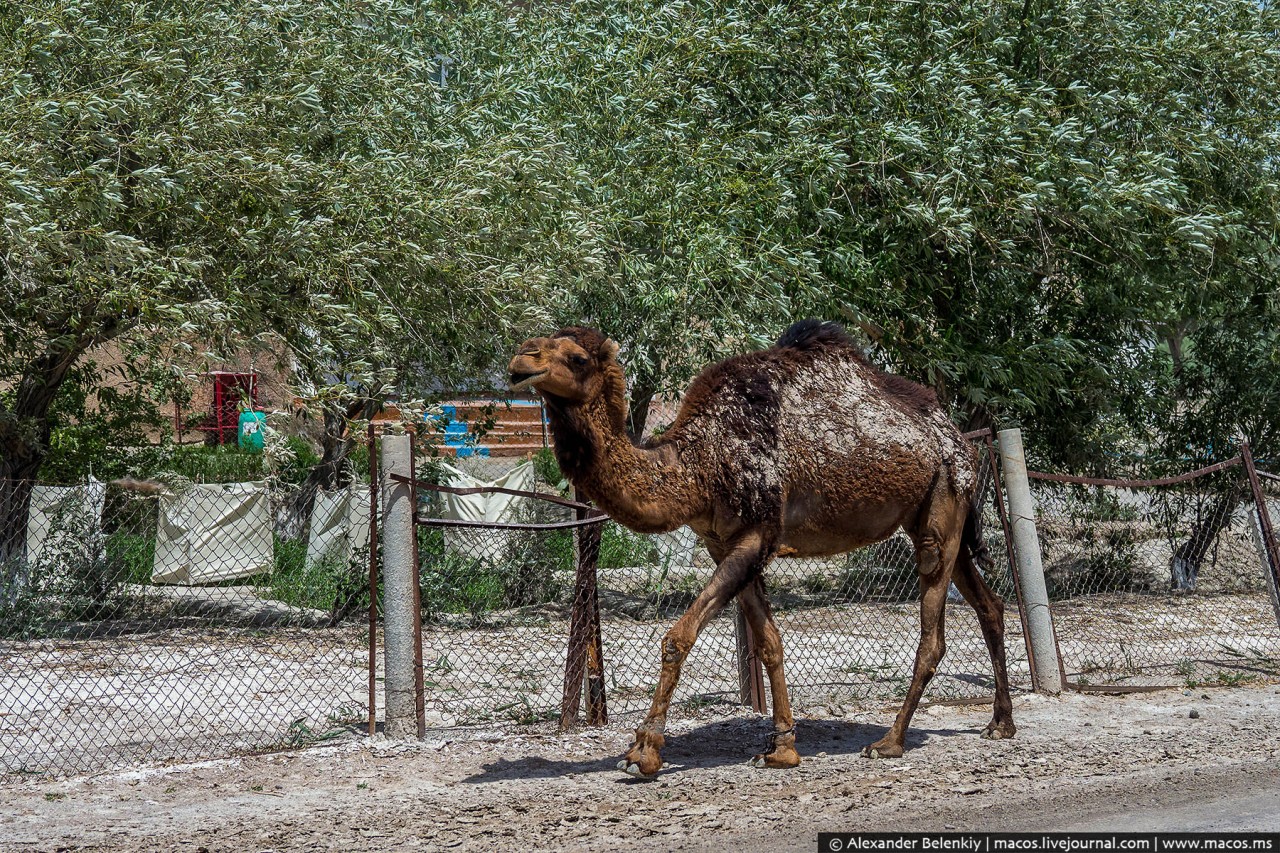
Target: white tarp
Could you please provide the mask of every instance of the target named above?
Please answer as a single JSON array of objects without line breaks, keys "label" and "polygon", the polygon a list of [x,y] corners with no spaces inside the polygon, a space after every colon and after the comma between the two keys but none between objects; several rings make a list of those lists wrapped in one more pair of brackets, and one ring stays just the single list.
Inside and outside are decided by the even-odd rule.
[{"label": "white tarp", "polygon": [[156,583],[201,584],[252,576],[269,570],[273,562],[273,542],[268,493],[263,482],[195,485],[177,495],[169,493],[161,494],[152,582]]},{"label": "white tarp", "polygon": [[79,554],[91,555],[101,533],[101,521],[105,503],[106,487],[104,483],[91,478],[85,486],[61,487],[37,485],[32,488],[25,542],[27,561],[32,564],[44,561],[53,561],[73,550]]},{"label": "white tarp", "polygon": [[697,535],[690,527],[682,526],[670,532],[652,535],[651,538],[657,551],[659,564],[665,572],[675,568],[685,568],[693,566],[695,553],[699,540]]},{"label": "white tarp", "polygon": [[[532,499],[502,494],[480,494],[463,496],[443,494],[443,518],[473,521],[500,522],[516,522],[522,520],[518,514]],[[499,560],[506,555],[510,538],[509,531],[479,528],[444,528],[445,541],[447,549],[476,559]],[[488,482],[482,481],[453,466],[443,463],[441,467],[446,479],[445,485],[460,488],[502,488],[532,492],[535,480],[535,470],[532,461],[526,461],[496,480]]]},{"label": "white tarp", "polygon": [[370,511],[367,486],[357,489],[353,484],[350,488],[316,492],[310,519],[306,563],[310,566],[327,560],[337,565],[347,565],[359,550],[368,546],[370,537]]}]

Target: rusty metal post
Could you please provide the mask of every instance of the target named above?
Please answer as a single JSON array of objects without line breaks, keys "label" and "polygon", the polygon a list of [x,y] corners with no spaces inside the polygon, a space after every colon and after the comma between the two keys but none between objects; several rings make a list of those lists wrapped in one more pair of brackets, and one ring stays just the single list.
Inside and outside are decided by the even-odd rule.
[{"label": "rusty metal post", "polygon": [[423,643],[421,609],[421,568],[418,545],[418,496],[416,470],[416,433],[409,432],[410,504],[412,510],[412,572],[413,596],[415,714],[418,739],[422,739],[426,735],[425,714],[425,692],[423,662]]},{"label": "rusty metal post", "polygon": [[[588,725],[602,725],[607,718],[596,574],[600,539],[602,532],[600,523],[579,527],[576,539],[577,565],[563,688],[560,727],[567,730],[576,724],[582,701],[584,679],[587,683],[588,705]],[[586,518],[589,508],[584,507],[575,509],[579,522]]]},{"label": "rusty metal post", "polygon": [[[582,559],[587,565],[588,582],[586,592],[586,606],[588,625],[585,666],[586,682],[586,709],[587,725],[602,726],[608,722],[605,682],[603,666],[602,631],[598,596],[597,567],[603,528],[602,523],[580,528],[579,543],[583,550]],[[579,519],[586,519],[588,510],[580,509],[576,513]]]},{"label": "rusty metal post", "polygon": [[1251,491],[1254,499],[1256,515],[1258,543],[1268,580],[1268,587],[1279,625],[1280,623],[1280,547],[1261,486],[1248,441],[1243,441],[1241,447],[1241,455]]},{"label": "rusty metal post", "polygon": [[762,668],[755,636],[741,608],[735,604],[735,633],[739,683],[740,702],[744,705],[750,705],[753,711],[762,714],[768,713]]},{"label": "rusty metal post", "polygon": [[378,497],[380,489],[375,427],[371,422],[368,427],[370,525],[369,554],[369,595],[368,682],[368,735],[376,735],[376,695],[378,587]]}]

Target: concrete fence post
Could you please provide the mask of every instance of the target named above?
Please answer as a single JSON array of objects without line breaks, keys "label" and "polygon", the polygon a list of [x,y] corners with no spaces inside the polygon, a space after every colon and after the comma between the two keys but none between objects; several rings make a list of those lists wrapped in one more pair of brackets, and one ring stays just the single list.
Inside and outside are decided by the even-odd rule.
[{"label": "concrete fence post", "polygon": [[383,508],[382,523],[384,643],[384,687],[385,733],[388,738],[401,740],[416,739],[419,735],[416,694],[416,661],[417,619],[414,555],[415,521],[411,486],[389,479],[394,474],[411,477],[411,443],[408,435],[385,435],[382,440],[381,463]]},{"label": "concrete fence post", "polygon": [[1035,505],[1030,490],[1021,434],[1019,429],[1008,429],[998,432],[998,444],[1017,563],[1016,569],[1024,601],[1027,625],[1023,626],[1029,638],[1034,664],[1035,690],[1058,695],[1063,689],[1063,678],[1057,654],[1057,645],[1049,604],[1035,517]]}]

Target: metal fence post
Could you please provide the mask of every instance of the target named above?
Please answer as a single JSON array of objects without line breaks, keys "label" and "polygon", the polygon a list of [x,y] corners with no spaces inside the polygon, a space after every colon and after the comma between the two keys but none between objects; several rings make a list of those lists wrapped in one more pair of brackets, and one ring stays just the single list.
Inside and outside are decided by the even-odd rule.
[{"label": "metal fence post", "polygon": [[1280,548],[1267,506],[1266,496],[1262,491],[1260,482],[1248,442],[1244,441],[1241,446],[1241,455],[1255,506],[1255,528],[1254,533],[1268,581],[1268,589],[1279,623],[1280,621]]},{"label": "metal fence post", "polygon": [[[562,697],[560,727],[565,731],[576,724],[582,700],[584,680],[587,688],[587,724],[597,726],[607,724],[607,713],[596,572],[602,532],[602,523],[577,527],[575,536],[577,564]],[[586,507],[578,507],[576,513],[579,523],[588,519],[590,510]]]},{"label": "metal fence post", "polygon": [[738,669],[740,702],[745,705],[750,705],[753,711],[763,714],[768,712],[763,680],[762,665],[757,652],[756,638],[741,608],[735,604],[735,634]]},{"label": "metal fence post", "polygon": [[1017,561],[1016,568],[1025,605],[1026,619],[1025,629],[1029,635],[1034,663],[1034,686],[1038,691],[1056,694],[1063,690],[1063,678],[1057,655],[1057,646],[1044,576],[1041,551],[1035,520],[1035,505],[1030,490],[1020,429],[1007,429],[998,432],[998,443]]},{"label": "metal fence post", "polygon": [[414,559],[415,522],[412,489],[409,484],[392,480],[391,475],[398,474],[408,479],[412,474],[412,455],[410,439],[407,435],[385,435],[382,439],[381,463],[383,504],[382,529],[384,619],[384,686],[385,734],[392,739],[415,739],[419,732],[416,690],[416,646],[418,617]]},{"label": "metal fence post", "polygon": [[380,485],[377,463],[377,436],[374,423],[368,425],[369,466],[370,480],[369,486],[370,518],[369,554],[368,665],[368,732],[370,736],[376,734],[376,666],[378,615],[379,495]]}]

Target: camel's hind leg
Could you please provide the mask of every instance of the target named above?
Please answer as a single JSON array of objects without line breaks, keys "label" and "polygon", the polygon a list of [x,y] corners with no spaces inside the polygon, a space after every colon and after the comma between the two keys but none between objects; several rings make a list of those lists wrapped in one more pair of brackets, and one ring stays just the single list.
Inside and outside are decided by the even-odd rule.
[{"label": "camel's hind leg", "polygon": [[678,682],[682,665],[704,625],[718,613],[729,600],[738,594],[752,576],[761,572],[773,553],[773,539],[758,531],[748,531],[738,537],[719,564],[709,583],[663,638],[661,645],[662,667],[650,711],[635,733],[635,741],[617,766],[631,775],[645,777],[654,775],[662,766],[660,751],[665,742],[665,725],[671,697]]},{"label": "camel's hind leg", "polygon": [[957,559],[957,569],[954,574],[953,581],[966,600],[976,611],[983,636],[991,658],[995,685],[994,710],[992,720],[982,735],[992,740],[1013,737],[1016,731],[1012,716],[1011,700],[1006,665],[1006,656],[1004,640],[1004,607],[1002,599],[992,591],[968,553],[962,550]]},{"label": "camel's hind leg", "polygon": [[773,732],[770,738],[768,751],[753,758],[751,764],[756,767],[781,768],[796,767],[801,760],[795,749],[794,722],[783,670],[783,650],[780,635],[773,618],[764,587],[763,576],[758,574],[743,590],[738,597],[744,615],[758,641],[758,654],[768,674],[773,708]]},{"label": "camel's hind leg", "polygon": [[903,704],[890,729],[882,739],[864,749],[864,755],[875,758],[899,757],[903,754],[906,732],[925,688],[934,675],[938,664],[945,654],[945,611],[946,595],[960,547],[963,518],[959,504],[952,495],[935,493],[919,522],[907,531],[915,543],[921,595],[921,635],[915,659],[912,679]]}]

